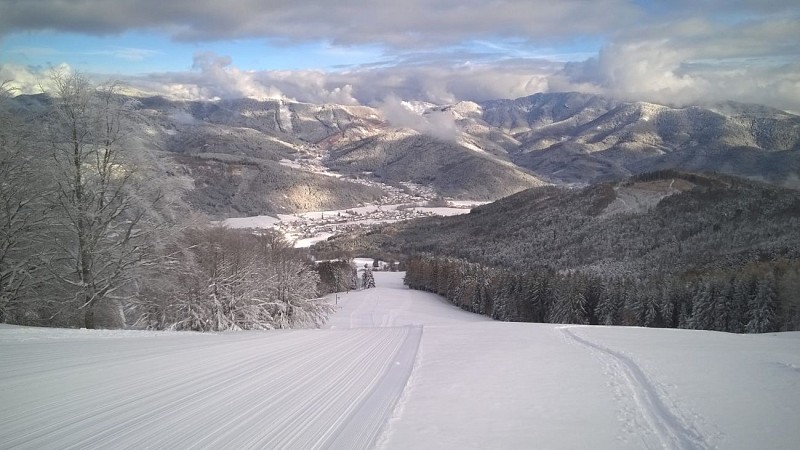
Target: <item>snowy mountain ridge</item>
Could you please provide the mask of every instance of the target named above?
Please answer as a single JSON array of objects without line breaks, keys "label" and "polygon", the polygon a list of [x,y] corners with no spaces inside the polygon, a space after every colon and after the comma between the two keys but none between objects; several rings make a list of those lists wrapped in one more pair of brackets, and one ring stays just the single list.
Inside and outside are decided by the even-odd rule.
[{"label": "snowy mountain ridge", "polygon": [[[196,208],[217,217],[339,209],[380,201],[380,187],[411,183],[430,187],[436,195],[463,200],[494,200],[528,188],[549,183],[583,184],[664,169],[722,172],[792,186],[800,184],[800,117],[758,105],[728,103],[705,107],[695,106],[678,108],[641,102],[623,102],[595,95],[575,93],[544,93],[518,99],[436,105],[393,98],[374,106],[320,105],[274,100],[233,99],[210,102],[169,100],[161,97],[129,98],[129,137],[144,149],[161,151],[167,172],[179,173],[194,187],[186,192],[186,199]],[[41,96],[20,96],[14,99],[17,111],[33,115],[47,101]],[[287,185],[301,183],[310,186],[313,195],[300,198]],[[321,178],[324,172],[337,174],[338,180]],[[371,181],[374,189],[369,189],[355,179]],[[292,161],[293,166],[275,164],[281,161]]]}]

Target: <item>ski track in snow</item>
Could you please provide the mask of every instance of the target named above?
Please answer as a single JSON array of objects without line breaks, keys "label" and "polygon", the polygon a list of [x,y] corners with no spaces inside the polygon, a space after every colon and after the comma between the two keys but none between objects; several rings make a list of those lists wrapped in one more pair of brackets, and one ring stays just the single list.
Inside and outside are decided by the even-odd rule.
[{"label": "ski track in snow", "polygon": [[70,338],[47,342],[0,341],[4,369],[0,367],[0,448],[235,448],[368,448],[374,445],[408,379],[422,334],[421,326],[332,330],[302,330],[264,333],[256,332],[228,333],[209,336],[179,333],[150,340],[122,339]]},{"label": "ski track in snow", "polygon": [[[571,330],[577,327],[566,326],[555,328],[570,340],[587,348],[605,362],[612,376],[618,384],[626,387],[639,413],[644,419],[652,433],[640,433],[645,445],[649,448],[682,449],[706,449],[711,448],[701,434],[667,406],[665,397],[635,361],[622,353],[595,343],[577,335]],[[656,437],[655,442],[647,438],[650,436]]]},{"label": "ski track in snow", "polygon": [[[433,448],[665,448],[688,449],[725,448],[795,448],[800,439],[797,381],[800,332],[770,336],[743,336],[680,330],[659,330],[502,323],[468,313],[430,293],[408,290],[400,273],[376,273],[377,288],[334,295],[338,310],[323,329],[217,333],[65,330],[0,325],[0,449],[101,448]],[[691,399],[692,409],[682,406],[678,399]],[[633,357],[620,349],[633,349]],[[679,353],[686,361],[673,360]]]},{"label": "ski track in snow", "polygon": [[385,425],[391,417],[392,412],[407,385],[414,368],[419,346],[422,336],[422,326],[405,327],[410,331],[408,336],[392,364],[378,386],[374,388],[372,394],[354,412],[327,447],[336,449],[369,448],[374,447]]}]

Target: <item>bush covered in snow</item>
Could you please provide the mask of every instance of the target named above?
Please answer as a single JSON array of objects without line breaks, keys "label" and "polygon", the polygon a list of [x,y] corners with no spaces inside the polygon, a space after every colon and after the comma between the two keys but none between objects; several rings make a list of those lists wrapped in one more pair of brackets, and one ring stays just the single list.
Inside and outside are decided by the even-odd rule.
[{"label": "bush covered in snow", "polygon": [[301,251],[295,249],[281,237],[271,233],[256,235],[237,230],[216,227],[188,231],[173,246],[166,263],[157,269],[162,276],[146,277],[157,282],[142,287],[142,294],[131,301],[128,314],[134,318],[135,326],[144,328],[207,331],[314,327],[322,326],[333,307],[318,295],[319,275]]}]

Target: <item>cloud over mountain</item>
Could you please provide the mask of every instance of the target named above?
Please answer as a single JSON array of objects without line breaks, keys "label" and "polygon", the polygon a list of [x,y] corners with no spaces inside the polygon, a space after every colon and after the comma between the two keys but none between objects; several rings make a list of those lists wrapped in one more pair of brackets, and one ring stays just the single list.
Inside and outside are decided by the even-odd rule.
[{"label": "cloud over mountain", "polygon": [[[143,90],[183,98],[283,98],[316,103],[379,104],[388,96],[439,103],[521,97],[538,92],[579,91],[613,96],[625,100],[640,100],[681,105],[731,100],[760,103],[800,112],[800,7],[795,0],[727,0],[691,1],[567,0],[558,2],[522,0],[357,1],[332,2],[317,0],[299,2],[243,0],[220,2],[134,0],[65,2],[58,0],[33,0],[24,2],[0,2],[0,37],[32,32],[64,32],[98,36],[117,36],[129,33],[153,33],[195,46],[191,69],[153,71],[124,75],[125,80]],[[266,45],[291,47],[311,42],[323,42],[345,53],[371,46],[375,54],[372,61],[323,70],[304,68],[255,69],[239,56],[213,49],[212,44],[233,39],[261,39]],[[6,79],[10,73],[25,92],[43,66],[20,62],[2,63],[0,70]],[[135,56],[143,61],[152,56],[151,49],[136,47]]]},{"label": "cloud over mountain", "polygon": [[390,95],[379,105],[379,109],[391,126],[409,128],[425,134],[444,140],[455,140],[459,133],[454,117],[449,113],[445,111],[432,111],[425,114],[413,110],[411,106],[404,102],[396,96]]},{"label": "cloud over mountain", "polygon": [[800,43],[800,20],[788,18],[772,18],[745,23],[722,24],[696,19],[666,24],[658,27],[634,30],[620,36],[602,49],[597,57],[582,62],[566,64],[561,74],[568,82],[594,86],[601,92],[626,100],[640,100],[679,105],[730,100],[768,104],[779,108],[800,111]]}]

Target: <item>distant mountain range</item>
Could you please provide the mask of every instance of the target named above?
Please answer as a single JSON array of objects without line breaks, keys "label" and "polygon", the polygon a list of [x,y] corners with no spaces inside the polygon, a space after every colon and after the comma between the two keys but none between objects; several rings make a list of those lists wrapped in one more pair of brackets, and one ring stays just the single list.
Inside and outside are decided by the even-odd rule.
[{"label": "distant mountain range", "polygon": [[573,93],[539,94],[515,100],[499,100],[482,104],[482,119],[488,124],[506,132],[520,143],[510,151],[513,162],[540,175],[564,182],[591,182],[657,170],[670,169],[720,172],[744,176],[782,184],[798,186],[800,138],[800,116],[767,107],[729,102],[708,107],[694,106],[680,109],[644,102],[624,103],[592,95]]},{"label": "distant mountain range", "polygon": [[[531,187],[549,184],[588,183],[662,169],[723,172],[794,187],[800,186],[800,116],[757,105],[729,103],[707,107],[674,108],[643,102],[628,103],[581,93],[546,93],[518,99],[447,105],[408,103],[378,107],[305,104],[285,101],[225,100],[210,102],[175,101],[159,97],[129,98],[129,144],[156,152],[162,157],[165,175],[182,178],[187,202],[214,217],[224,217],[324,209],[342,209],[369,202],[392,202],[391,193],[400,190],[415,196],[479,200],[495,200]],[[44,96],[18,96],[15,104],[20,110],[34,111],[47,101]]]}]

